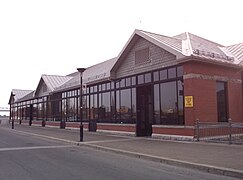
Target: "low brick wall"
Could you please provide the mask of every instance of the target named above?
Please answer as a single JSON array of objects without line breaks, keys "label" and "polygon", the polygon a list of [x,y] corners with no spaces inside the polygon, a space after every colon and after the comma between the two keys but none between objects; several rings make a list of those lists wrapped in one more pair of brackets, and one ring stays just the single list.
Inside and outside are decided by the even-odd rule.
[{"label": "low brick wall", "polygon": [[187,136],[194,136],[194,127],[192,126],[173,126],[175,127],[171,126],[153,126],[153,129],[152,130],[153,134],[163,134],[170,135]]},{"label": "low brick wall", "polygon": [[[80,122],[66,122],[66,128],[72,128],[77,129],[75,128],[79,129],[80,127]],[[88,123],[84,122],[86,123],[81,123],[83,124],[83,128],[86,129],[88,129]]]},{"label": "low brick wall", "polygon": [[[193,137],[194,135],[194,126],[169,126],[157,125],[153,125],[152,128],[153,136],[161,135],[162,137],[163,135],[170,136],[188,136]],[[115,133],[113,132],[122,133],[136,134],[136,124],[122,124],[102,123],[97,123],[97,131],[102,132],[108,132]],[[66,122],[65,127],[65,128],[70,129],[77,129],[77,131],[80,127],[80,122]],[[60,121],[46,121],[46,126],[49,127],[53,127],[60,128]],[[32,125],[38,126],[42,126],[42,121],[40,121],[32,120]],[[83,124],[83,128],[88,131],[88,124],[89,123],[85,122]],[[22,124],[27,125],[29,125],[29,120],[22,120]],[[17,123],[20,121],[16,122]]]},{"label": "low brick wall", "polygon": [[97,130],[104,130],[117,131],[132,132],[134,132],[135,134],[136,130],[136,125],[134,124],[112,124],[98,123],[97,126]]}]

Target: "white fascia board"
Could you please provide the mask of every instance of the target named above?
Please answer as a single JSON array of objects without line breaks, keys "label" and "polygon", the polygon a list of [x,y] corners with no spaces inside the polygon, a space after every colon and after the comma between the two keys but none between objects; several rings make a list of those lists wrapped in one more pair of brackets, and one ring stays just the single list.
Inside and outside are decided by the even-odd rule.
[{"label": "white fascia board", "polygon": [[[137,35],[138,30],[135,30],[128,40],[127,42],[117,57],[117,60],[120,58],[126,49],[127,47],[128,46],[135,35],[136,33]],[[115,62],[115,64],[116,64],[116,63]]]}]

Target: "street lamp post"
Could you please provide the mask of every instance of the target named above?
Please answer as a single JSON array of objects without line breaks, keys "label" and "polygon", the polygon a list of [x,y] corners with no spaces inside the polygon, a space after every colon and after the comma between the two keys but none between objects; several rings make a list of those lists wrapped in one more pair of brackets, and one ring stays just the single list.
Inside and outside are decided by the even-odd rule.
[{"label": "street lamp post", "polygon": [[83,87],[82,79],[83,73],[85,70],[85,68],[77,68],[77,69],[80,73],[80,142],[84,141],[83,140],[83,126],[82,121],[83,117],[82,108],[83,104],[82,97],[83,89],[82,85]]},{"label": "street lamp post", "polygon": [[[14,129],[14,118],[13,117],[9,117],[12,118],[12,129]],[[12,116],[11,114],[10,116]]]},{"label": "street lamp post", "polygon": [[[12,111],[12,104],[14,103],[10,102],[10,119],[12,119],[12,129],[14,129],[14,118],[11,116],[13,116]],[[13,102],[14,102],[14,98],[15,94],[12,94],[13,98]]]}]

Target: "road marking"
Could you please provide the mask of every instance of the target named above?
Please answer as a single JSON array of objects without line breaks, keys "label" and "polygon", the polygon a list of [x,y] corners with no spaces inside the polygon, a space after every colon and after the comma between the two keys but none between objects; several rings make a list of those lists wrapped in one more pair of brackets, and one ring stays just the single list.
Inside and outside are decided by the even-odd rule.
[{"label": "road marking", "polygon": [[45,149],[60,148],[74,147],[76,146],[70,145],[61,145],[59,146],[42,146],[26,147],[20,147],[4,148],[0,148],[0,152],[6,151],[10,151],[25,150],[30,150],[41,149]]},{"label": "road marking", "polygon": [[[74,144],[79,145],[80,142],[76,141],[69,140],[55,137],[39,134],[31,133],[32,132],[28,132],[16,130],[15,131],[16,134],[27,135],[32,135],[37,137],[46,138],[54,140],[61,141],[69,143],[73,143]],[[130,141],[134,141],[138,139],[131,137],[128,138],[122,139],[105,140],[91,141],[85,141],[80,143],[85,144],[92,144],[96,143],[115,142]]]}]

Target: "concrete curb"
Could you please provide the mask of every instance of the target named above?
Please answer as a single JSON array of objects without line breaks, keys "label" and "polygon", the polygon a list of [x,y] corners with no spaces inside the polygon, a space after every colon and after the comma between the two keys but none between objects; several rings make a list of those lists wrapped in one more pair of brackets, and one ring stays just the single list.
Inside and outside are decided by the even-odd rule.
[{"label": "concrete curb", "polygon": [[79,146],[83,146],[95,149],[118,154],[125,155],[131,157],[138,158],[151,161],[157,162],[170,165],[182,167],[186,168],[195,169],[201,171],[219,175],[223,175],[238,178],[243,179],[243,171],[229,168],[218,167],[205,164],[196,163],[185,161],[168,158],[166,157],[156,156],[140,153],[129,151],[118,149],[92,144],[92,142],[78,142],[65,139],[62,139],[49,136],[43,135],[27,132],[16,130],[14,131],[19,132],[25,134],[34,135],[38,137],[46,138],[54,140],[60,141]]}]

